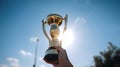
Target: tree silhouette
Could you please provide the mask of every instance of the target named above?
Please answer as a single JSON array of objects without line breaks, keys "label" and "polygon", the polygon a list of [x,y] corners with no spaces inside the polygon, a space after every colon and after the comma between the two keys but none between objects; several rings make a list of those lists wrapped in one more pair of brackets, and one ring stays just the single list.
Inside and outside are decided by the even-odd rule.
[{"label": "tree silhouette", "polygon": [[100,54],[100,56],[94,56],[95,67],[120,67],[120,47],[119,49],[116,45],[115,47],[110,41],[109,44],[109,45],[107,49],[109,50],[105,51],[107,50],[103,51],[101,51]]}]

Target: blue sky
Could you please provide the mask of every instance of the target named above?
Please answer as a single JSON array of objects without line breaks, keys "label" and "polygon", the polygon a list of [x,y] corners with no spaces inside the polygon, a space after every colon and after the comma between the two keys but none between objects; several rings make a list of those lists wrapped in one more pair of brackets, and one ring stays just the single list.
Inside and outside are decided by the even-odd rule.
[{"label": "blue sky", "polygon": [[48,41],[45,37],[43,33],[41,23],[42,25],[41,19],[46,19],[47,15],[53,13],[57,13],[63,16],[64,17],[67,13],[68,15],[68,29],[71,29],[73,34],[74,34],[74,40],[71,44],[70,46],[65,48],[66,49],[70,60],[74,66],[75,67],[86,67],[94,64],[93,60],[93,56],[95,55],[99,55],[99,52],[104,50],[108,47],[108,42],[111,41],[115,45],[120,47],[120,1],[118,0],[0,0],[0,67],[32,67],[32,66],[34,62],[34,58],[35,44],[36,43],[32,42],[36,36],[39,37],[38,48],[38,54],[37,67],[52,67],[52,65],[45,63],[42,59],[44,56],[45,52],[48,47]]}]

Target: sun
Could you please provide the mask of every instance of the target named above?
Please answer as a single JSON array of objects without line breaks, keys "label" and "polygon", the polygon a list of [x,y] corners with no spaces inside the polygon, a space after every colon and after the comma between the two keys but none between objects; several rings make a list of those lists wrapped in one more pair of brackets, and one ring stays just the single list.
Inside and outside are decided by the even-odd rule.
[{"label": "sun", "polygon": [[74,39],[73,31],[71,29],[67,29],[65,33],[64,31],[64,35],[63,33],[60,34],[59,39],[60,40],[62,40],[62,47],[65,48],[69,47],[72,43],[73,43]]}]

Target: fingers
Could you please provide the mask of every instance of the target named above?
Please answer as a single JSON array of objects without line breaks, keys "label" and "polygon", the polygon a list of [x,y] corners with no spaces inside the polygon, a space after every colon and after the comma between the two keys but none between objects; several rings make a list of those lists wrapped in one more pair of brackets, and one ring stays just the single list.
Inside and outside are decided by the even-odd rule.
[{"label": "fingers", "polygon": [[63,51],[62,52],[65,50],[60,46],[54,46],[54,49],[55,47],[58,51],[59,52]]},{"label": "fingers", "polygon": [[56,48],[59,54],[62,54],[67,55],[66,50],[64,49],[60,46],[54,46],[54,48]]},{"label": "fingers", "polygon": [[61,47],[60,46],[56,46],[54,47],[58,50],[58,54],[59,62],[66,60],[68,60],[66,51]]},{"label": "fingers", "polygon": [[54,46],[54,48],[56,48],[59,54],[63,53],[61,54],[65,53],[65,51],[61,46]]}]

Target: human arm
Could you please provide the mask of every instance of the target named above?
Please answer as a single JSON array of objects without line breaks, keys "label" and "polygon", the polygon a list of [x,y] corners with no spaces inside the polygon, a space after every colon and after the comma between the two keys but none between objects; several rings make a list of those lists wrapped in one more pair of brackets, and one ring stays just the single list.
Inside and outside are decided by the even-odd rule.
[{"label": "human arm", "polygon": [[65,50],[60,46],[55,46],[56,50],[57,48],[58,54],[58,64],[53,64],[54,67],[73,67],[73,66],[69,60],[67,55],[66,50]]}]

